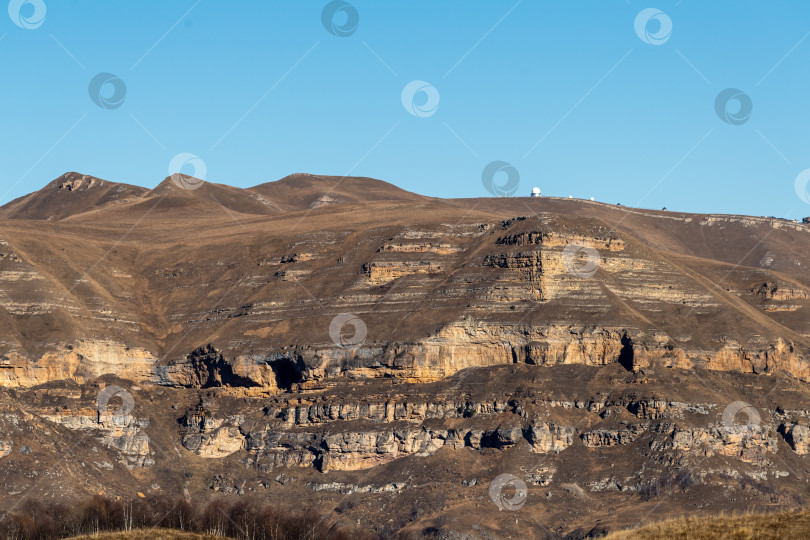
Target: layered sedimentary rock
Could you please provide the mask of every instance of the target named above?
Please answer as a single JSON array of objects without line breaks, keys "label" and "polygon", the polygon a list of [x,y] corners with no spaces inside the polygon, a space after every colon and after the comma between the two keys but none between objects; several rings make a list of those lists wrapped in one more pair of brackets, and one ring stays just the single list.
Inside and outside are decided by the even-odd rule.
[{"label": "layered sedimentary rock", "polygon": [[10,352],[0,360],[0,385],[8,387],[29,387],[55,381],[73,380],[80,383],[92,380],[104,374],[115,374],[122,378],[137,381],[144,381],[154,377],[154,369],[157,359],[146,350],[130,348],[123,344],[107,341],[88,341],[80,340],[75,345],[67,344],[60,352],[48,352],[37,358],[27,358],[16,352]]},{"label": "layered sedimentary rock", "polygon": [[148,467],[154,464],[149,447],[149,438],[144,431],[149,425],[148,419],[134,417],[130,415],[94,414],[89,412],[85,414],[43,414],[44,419],[72,430],[89,433],[100,443],[117,451],[118,460],[128,468],[139,467]]}]

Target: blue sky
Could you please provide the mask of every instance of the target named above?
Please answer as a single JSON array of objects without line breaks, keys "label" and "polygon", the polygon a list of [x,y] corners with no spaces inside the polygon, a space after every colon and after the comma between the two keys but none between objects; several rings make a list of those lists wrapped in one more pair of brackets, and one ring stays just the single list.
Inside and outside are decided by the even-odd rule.
[{"label": "blue sky", "polygon": [[[795,178],[810,166],[810,2],[672,0],[650,3],[628,0],[486,2],[354,1],[336,11],[332,33],[322,24],[325,1],[262,1],[235,3],[190,0],[123,2],[35,0],[39,5],[12,0],[9,16],[0,16],[1,163],[0,204],[39,188],[65,171],[74,170],[107,179],[152,187],[168,175],[173,156],[192,153],[205,163],[207,180],[247,187],[299,172],[377,177],[414,192],[443,197],[488,196],[481,173],[491,161],[506,161],[520,173],[519,196],[537,185],[548,195],[583,197],[627,205],[697,212],[738,213],[796,218],[810,215],[810,206],[797,193]],[[738,88],[752,102],[751,116],[736,125],[719,118],[715,98],[726,88]],[[89,94],[90,81],[100,73],[114,74],[127,88],[111,109],[97,105]],[[403,104],[402,91],[411,81],[425,81],[439,99],[435,109],[417,92],[410,112]],[[634,22],[641,11],[653,7],[655,16],[637,34]],[[359,18],[356,28],[345,28],[346,15],[354,10]],[[671,21],[672,31],[662,36],[661,21]],[[102,104],[114,89],[102,84]],[[726,109],[733,117],[739,104],[732,100]]]}]

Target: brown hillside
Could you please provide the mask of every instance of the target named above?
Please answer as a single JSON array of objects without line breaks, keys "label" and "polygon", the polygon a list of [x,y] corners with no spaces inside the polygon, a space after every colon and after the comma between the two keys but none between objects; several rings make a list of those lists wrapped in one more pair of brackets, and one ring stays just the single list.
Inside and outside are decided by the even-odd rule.
[{"label": "brown hillside", "polygon": [[53,181],[40,190],[18,199],[0,207],[0,219],[41,220],[56,221],[88,211],[92,209],[129,203],[131,199],[140,197],[149,190],[136,186],[110,182],[94,177],[74,172],[68,172]]},{"label": "brown hillside", "polygon": [[[331,525],[358,527],[383,537],[560,537],[614,531],[645,520],[726,511],[791,511],[806,505],[810,446],[810,226],[771,218],[659,212],[578,200],[541,198],[441,199],[419,196],[374,179],[296,175],[246,190],[184,177],[166,179],[151,191],[70,175],[0,209],[0,470],[8,495],[0,498],[0,510],[27,496],[56,501],[97,493],[128,499],[139,493],[206,500],[251,497],[283,506],[318,508]],[[522,481],[522,504],[510,510],[495,496],[502,473]],[[130,397],[132,414],[113,414]],[[74,189],[59,189],[66,179],[83,182]]]}]

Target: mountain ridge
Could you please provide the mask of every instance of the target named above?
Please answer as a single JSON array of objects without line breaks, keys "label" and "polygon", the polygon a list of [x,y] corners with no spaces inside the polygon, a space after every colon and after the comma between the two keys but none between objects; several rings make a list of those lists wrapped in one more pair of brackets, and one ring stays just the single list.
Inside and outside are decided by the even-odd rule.
[{"label": "mountain ridge", "polygon": [[[140,206],[155,198],[167,198],[166,206],[174,207],[202,199],[241,213],[263,215],[278,212],[310,209],[337,203],[364,202],[376,200],[421,200],[430,198],[406,191],[384,181],[363,177],[345,177],[325,176],[297,173],[272,182],[268,182],[247,188],[242,188],[206,181],[181,174],[168,176],[152,189],[133,185],[113,182],[75,172],[67,172],[40,189],[0,206],[0,219],[62,220],[102,208],[113,199],[120,197],[130,203]],[[67,205],[54,194],[80,194],[82,199]]]},{"label": "mountain ridge", "polygon": [[[501,211],[512,207],[519,202],[534,202],[532,197],[502,197],[438,198],[407,191],[389,182],[367,177],[317,175],[308,173],[293,173],[280,179],[244,188],[207,181],[181,174],[168,176],[152,189],[136,185],[110,181],[73,171],[65,173],[39,189],[0,206],[0,219],[64,219],[96,208],[80,209],[72,214],[57,213],[47,214],[48,209],[39,207],[55,202],[50,196],[54,191],[87,193],[95,185],[124,193],[124,198],[132,196],[149,198],[174,193],[192,193],[201,188],[222,192],[246,194],[258,201],[266,197],[263,205],[279,212],[310,209],[325,205],[392,200],[415,201],[443,201],[468,207],[474,206],[486,201],[488,205]],[[621,212],[640,213],[649,216],[679,218],[693,216],[739,218],[799,224],[799,220],[739,214],[699,213],[638,208],[585,199],[545,196],[536,199],[555,203],[554,210],[564,212],[565,206],[572,205],[614,208]],[[251,206],[253,212],[264,215],[269,209]]]}]

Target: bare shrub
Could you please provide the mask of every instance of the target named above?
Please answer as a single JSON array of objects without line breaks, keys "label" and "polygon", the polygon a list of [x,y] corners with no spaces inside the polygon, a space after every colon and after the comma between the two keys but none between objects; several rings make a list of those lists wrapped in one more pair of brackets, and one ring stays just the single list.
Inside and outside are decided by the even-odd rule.
[{"label": "bare shrub", "polygon": [[248,540],[328,540],[367,539],[374,538],[357,531],[348,531],[329,526],[326,519],[313,512],[289,513],[247,498],[230,504],[221,499],[212,500],[200,509],[194,502],[181,498],[173,499],[163,496],[148,497],[129,501],[112,500],[97,495],[71,506],[41,502],[35,499],[27,499],[16,509],[3,515],[0,521],[0,538],[12,540],[49,540],[82,535],[96,535],[115,531],[175,530]]}]

